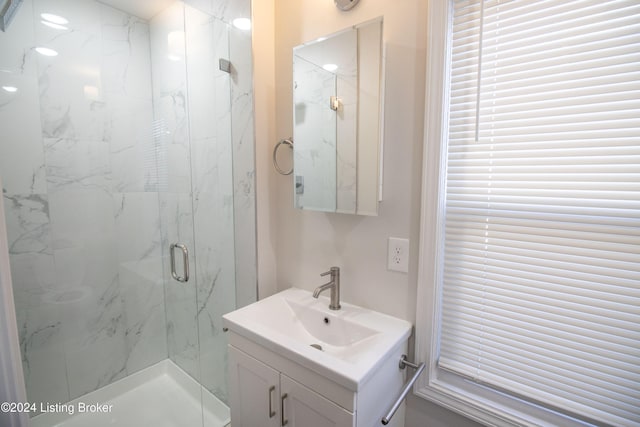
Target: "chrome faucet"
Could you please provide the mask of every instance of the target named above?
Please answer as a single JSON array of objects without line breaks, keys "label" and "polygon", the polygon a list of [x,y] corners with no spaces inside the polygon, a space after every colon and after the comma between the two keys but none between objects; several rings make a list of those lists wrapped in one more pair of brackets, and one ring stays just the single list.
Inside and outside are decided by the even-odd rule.
[{"label": "chrome faucet", "polygon": [[332,310],[338,310],[341,308],[340,303],[340,268],[335,266],[330,268],[330,270],[319,275],[322,276],[330,275],[331,279],[328,283],[320,286],[314,290],[313,295],[314,298],[319,298],[320,293],[328,289],[331,289],[330,299],[330,303],[329,308]]}]

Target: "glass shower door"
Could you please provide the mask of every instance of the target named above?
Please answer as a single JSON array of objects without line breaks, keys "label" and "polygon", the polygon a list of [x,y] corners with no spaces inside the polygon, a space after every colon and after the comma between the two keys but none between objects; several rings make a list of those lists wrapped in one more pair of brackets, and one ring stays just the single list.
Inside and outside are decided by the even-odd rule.
[{"label": "glass shower door", "polygon": [[[231,75],[220,68],[220,59],[229,59],[229,25],[183,2],[177,2],[151,21],[151,34],[154,99],[154,137],[158,143],[157,152],[158,176],[162,184],[159,193],[165,284],[165,307],[167,319],[167,341],[169,358],[202,385],[203,417],[207,425],[212,424],[211,417],[218,417],[220,401],[226,401],[226,340],[221,327],[221,316],[236,307],[233,182],[231,119]],[[185,282],[177,280],[172,276],[185,277],[182,249],[174,246],[173,255],[176,263],[171,262],[171,247],[176,244],[183,245],[188,251],[190,279]]]}]

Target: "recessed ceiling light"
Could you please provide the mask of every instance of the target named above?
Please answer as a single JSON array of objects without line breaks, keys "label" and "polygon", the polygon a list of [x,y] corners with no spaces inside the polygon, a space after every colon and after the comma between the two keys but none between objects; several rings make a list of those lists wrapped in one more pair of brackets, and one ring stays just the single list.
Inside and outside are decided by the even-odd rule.
[{"label": "recessed ceiling light", "polygon": [[58,52],[52,49],[44,47],[36,47],[35,50],[39,53],[45,56],[51,56],[49,57],[57,56],[58,54]]},{"label": "recessed ceiling light", "polygon": [[251,20],[248,18],[237,18],[232,21],[232,22],[235,27],[241,30],[245,30],[246,31],[251,29]]},{"label": "recessed ceiling light", "polygon": [[324,69],[330,72],[336,71],[338,69],[338,65],[334,64],[325,64],[321,67]]},{"label": "recessed ceiling light", "polygon": [[17,92],[18,88],[13,86],[2,86],[2,89],[8,92],[12,93]]}]

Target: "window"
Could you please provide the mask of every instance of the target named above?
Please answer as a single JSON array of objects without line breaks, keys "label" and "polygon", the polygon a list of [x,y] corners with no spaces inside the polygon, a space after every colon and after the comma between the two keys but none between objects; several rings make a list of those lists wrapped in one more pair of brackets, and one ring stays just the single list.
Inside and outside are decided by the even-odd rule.
[{"label": "window", "polygon": [[563,0],[532,1],[526,0],[430,0],[429,5],[429,32],[421,252],[416,346],[418,357],[427,360],[429,368],[417,388],[417,394],[483,422],[498,425],[640,425],[640,5],[639,1]]}]

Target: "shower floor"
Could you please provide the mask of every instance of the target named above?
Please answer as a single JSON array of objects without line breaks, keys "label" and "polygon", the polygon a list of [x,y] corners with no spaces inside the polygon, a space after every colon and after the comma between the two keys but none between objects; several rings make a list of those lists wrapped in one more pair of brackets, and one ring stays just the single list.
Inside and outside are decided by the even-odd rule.
[{"label": "shower floor", "polygon": [[[209,427],[226,427],[230,422],[229,408],[169,360],[165,360],[157,364],[70,402],[65,406],[53,407],[50,412],[39,415],[31,420],[31,427],[136,427],[143,426],[166,427],[195,427],[203,425]],[[84,407],[84,411],[95,410],[92,412],[78,413]],[[87,405],[100,404],[100,408]],[[94,412],[103,408],[105,412]],[[203,405],[201,405],[201,388]]]}]

